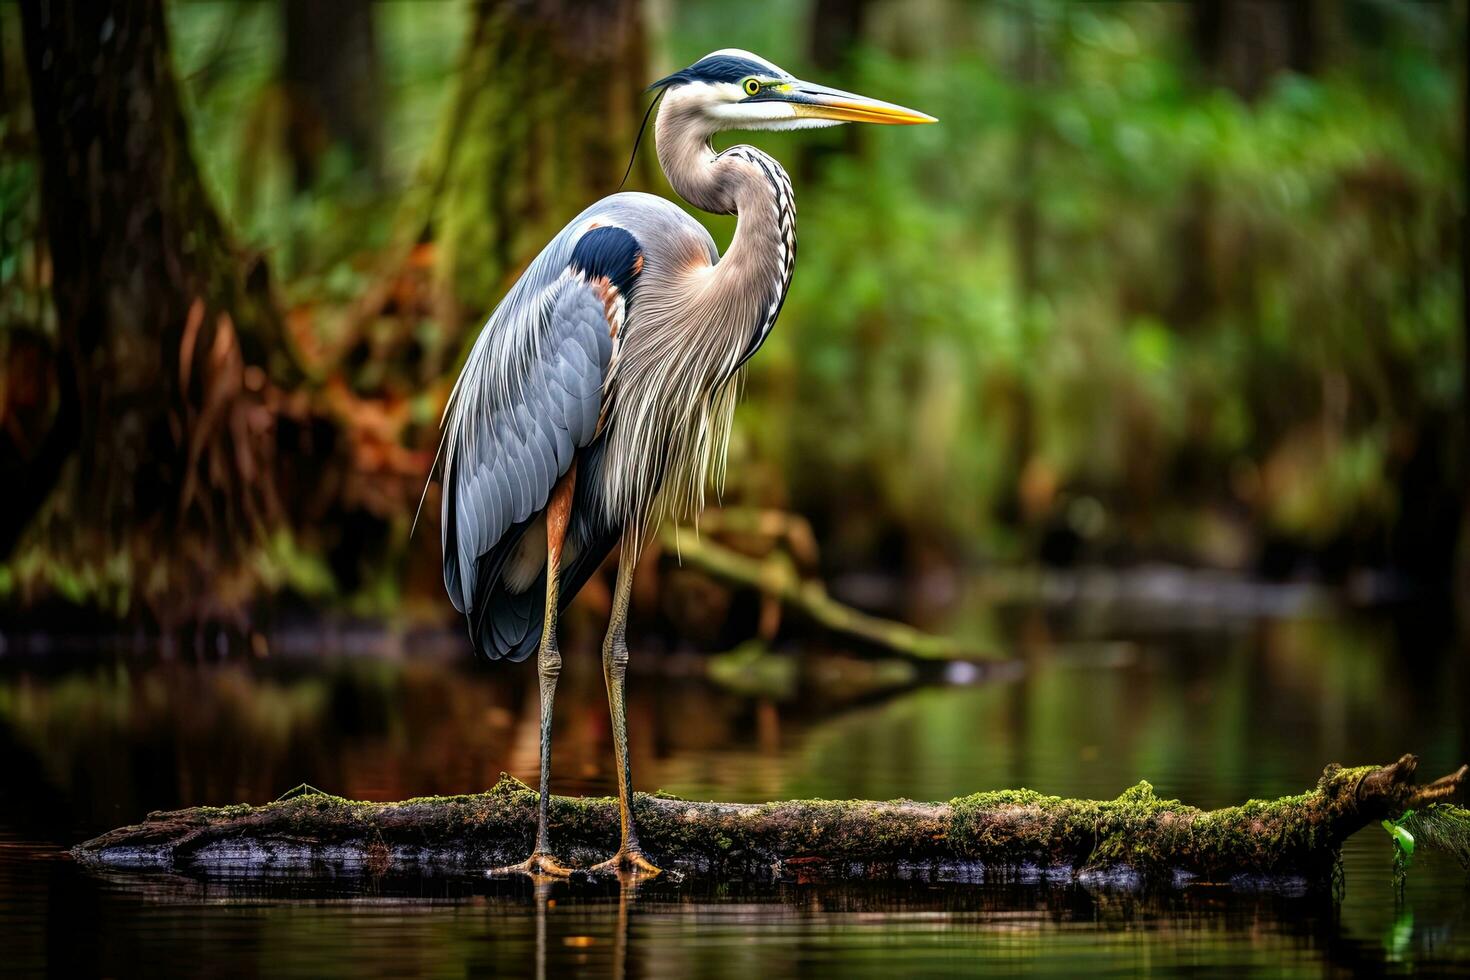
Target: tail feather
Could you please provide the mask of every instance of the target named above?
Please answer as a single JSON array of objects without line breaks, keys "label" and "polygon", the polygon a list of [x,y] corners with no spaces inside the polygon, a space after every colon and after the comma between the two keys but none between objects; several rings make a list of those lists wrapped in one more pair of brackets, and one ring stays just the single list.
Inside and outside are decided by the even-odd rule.
[{"label": "tail feather", "polygon": [[[543,628],[546,580],[544,568],[533,584],[523,592],[515,593],[505,589],[500,579],[506,557],[502,556],[494,570],[481,566],[480,581],[489,584],[482,595],[476,597],[475,611],[469,618],[471,635],[478,655],[490,660],[525,661],[537,649]],[[562,571],[559,586],[559,607],[564,609],[601,565],[619,539],[617,531],[599,535],[587,543]]]}]

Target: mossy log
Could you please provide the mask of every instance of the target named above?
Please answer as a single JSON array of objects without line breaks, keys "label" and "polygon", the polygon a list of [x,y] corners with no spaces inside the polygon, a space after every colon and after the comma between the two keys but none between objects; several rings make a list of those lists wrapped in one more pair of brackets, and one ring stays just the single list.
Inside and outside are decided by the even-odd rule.
[{"label": "mossy log", "polygon": [[[1408,754],[1388,767],[1326,768],[1315,789],[1301,795],[1207,811],[1156,797],[1146,782],[1109,801],[1069,800],[1026,790],[983,792],[941,803],[808,800],[752,804],[698,802],[639,793],[635,803],[640,837],[655,862],[688,875],[760,880],[813,878],[1080,881],[1130,887],[1225,883],[1241,886],[1302,888],[1328,883],[1345,838],[1368,824],[1451,797],[1467,781],[1467,768],[1423,786],[1412,781],[1418,760]],[[75,857],[94,866],[230,875],[315,874],[471,874],[524,858],[532,846],[537,801],[535,791],[508,776],[484,794],[362,804],[318,793],[259,806],[204,807],[150,814],[143,823],[110,832],[74,848]],[[585,866],[607,857],[617,846],[617,813],[612,799],[554,797],[550,806],[552,847],[566,860]]]}]

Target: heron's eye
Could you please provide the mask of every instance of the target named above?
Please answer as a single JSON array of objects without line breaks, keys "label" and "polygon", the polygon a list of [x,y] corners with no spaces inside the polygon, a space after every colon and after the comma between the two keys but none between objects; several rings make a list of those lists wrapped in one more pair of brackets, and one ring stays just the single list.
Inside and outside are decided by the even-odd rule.
[{"label": "heron's eye", "polygon": [[745,80],[743,84],[743,88],[746,94],[750,96],[755,96],[761,91],[762,85],[757,79],[752,77]]}]

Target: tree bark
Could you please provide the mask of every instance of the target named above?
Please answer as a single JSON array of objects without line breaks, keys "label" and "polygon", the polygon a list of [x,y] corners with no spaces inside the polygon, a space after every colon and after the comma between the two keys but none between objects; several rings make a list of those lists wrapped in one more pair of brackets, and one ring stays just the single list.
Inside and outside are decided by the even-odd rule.
[{"label": "tree bark", "polygon": [[[1407,755],[1388,767],[1327,767],[1313,792],[1208,811],[1157,798],[1144,782],[1111,801],[1068,800],[1025,790],[980,793],[941,803],[806,800],[759,804],[704,803],[639,793],[634,802],[641,842],[656,862],[671,871],[729,879],[920,878],[955,880],[1036,879],[1099,881],[1128,887],[1212,883],[1291,888],[1329,883],[1344,840],[1368,824],[1447,799],[1465,786],[1467,767],[1425,786],[1412,782],[1418,760]],[[110,832],[74,848],[76,858],[94,866],[255,875],[285,872],[472,873],[518,860],[530,851],[536,823],[537,793],[506,776],[487,793],[382,804],[352,802],[318,793],[255,807],[197,808],[150,815],[144,823]],[[551,804],[551,838],[559,855],[583,866],[601,859],[618,846],[616,801],[554,797]]]},{"label": "tree bark", "polygon": [[[634,0],[478,0],[437,134],[401,204],[389,242],[368,285],[336,331],[340,339],[333,361],[350,362],[365,342],[368,324],[382,315],[398,316],[394,339],[374,353],[375,360],[386,360],[414,386],[437,383],[463,352],[465,329],[481,323],[515,277],[557,231],[594,200],[616,190],[641,119],[641,94],[649,78],[641,4]],[[399,308],[406,283],[418,289],[418,259],[432,255],[433,283],[422,309]],[[429,346],[419,349],[418,326],[429,315],[442,327]],[[639,174],[651,175],[646,153]]]},{"label": "tree bark", "polygon": [[1259,97],[1278,73],[1286,70],[1309,75],[1317,68],[1318,54],[1317,4],[1312,0],[1195,0],[1191,5],[1191,37],[1196,55],[1216,83],[1224,85],[1250,101]]},{"label": "tree bark", "polygon": [[[1464,492],[1470,467],[1470,210],[1462,209],[1460,217],[1460,274],[1461,356],[1460,435],[1461,451],[1458,458],[1457,483],[1461,487],[1459,527],[1457,537],[1453,589],[1456,610],[1470,609],[1470,492]],[[1460,129],[1462,153],[1470,154],[1470,66],[1461,59],[1461,81]],[[1470,23],[1462,7],[1456,23],[1462,50],[1470,33]],[[1470,200],[1470,167],[1462,167],[1462,200]],[[1470,622],[1461,615],[1460,630],[1462,635],[1470,634]]]},{"label": "tree bark", "polygon": [[[853,54],[863,40],[872,0],[817,0],[812,6],[807,46],[812,65],[824,83],[843,88],[856,88],[851,80]],[[834,136],[826,140],[803,139],[793,148],[797,156],[797,169],[804,182],[815,180],[820,167],[840,149],[844,156],[853,156],[859,152],[864,126],[840,126]]]},{"label": "tree bark", "polygon": [[441,267],[453,319],[461,308],[477,319],[487,313],[507,284],[563,225],[598,198],[616,190],[641,117],[640,105],[648,78],[641,3],[634,0],[481,0],[475,7],[471,46],[459,83],[463,88],[461,135],[450,162],[436,239],[442,249]]},{"label": "tree bark", "polygon": [[[184,595],[207,595],[212,569],[231,567],[273,508],[266,475],[272,451],[269,413],[262,406],[269,376],[293,377],[288,345],[263,262],[237,253],[205,187],[193,158],[161,0],[133,0],[104,4],[70,0],[25,0],[20,13],[41,166],[42,207],[52,263],[64,403],[60,410],[68,451],[54,474],[56,486],[28,496],[57,503],[40,536],[61,564],[92,564],[115,587],[184,603]],[[34,514],[35,506],[5,515],[11,541]]]},{"label": "tree bark", "polygon": [[287,139],[297,191],[309,190],[316,182],[322,157],[333,144],[340,144],[352,154],[355,168],[367,172],[375,181],[381,177],[381,131],[382,103],[378,49],[372,0],[284,0],[281,9],[285,50],[281,72],[288,104]]}]

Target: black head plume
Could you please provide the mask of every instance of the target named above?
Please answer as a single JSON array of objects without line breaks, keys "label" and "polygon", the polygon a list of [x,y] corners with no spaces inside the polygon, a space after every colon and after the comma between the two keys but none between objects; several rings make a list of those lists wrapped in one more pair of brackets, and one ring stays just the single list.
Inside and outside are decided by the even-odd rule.
[{"label": "black head plume", "polygon": [[[646,111],[640,126],[630,158],[629,162],[622,179],[617,187],[620,192],[624,186],[635,162],[638,149],[650,118],[661,99],[665,90],[661,87]],[[658,86],[663,83],[654,83]]]}]

